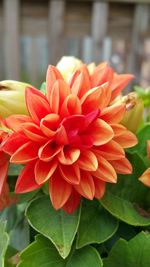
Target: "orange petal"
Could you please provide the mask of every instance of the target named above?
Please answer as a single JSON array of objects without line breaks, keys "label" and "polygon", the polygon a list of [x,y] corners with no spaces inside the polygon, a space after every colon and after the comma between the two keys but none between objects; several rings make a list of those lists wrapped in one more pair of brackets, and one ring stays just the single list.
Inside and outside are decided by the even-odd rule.
[{"label": "orange petal", "polygon": [[35,180],[34,171],[35,163],[32,162],[32,163],[27,164],[23,169],[19,175],[19,177],[18,177],[15,189],[15,193],[26,193],[34,190],[40,187],[36,182]]},{"label": "orange petal", "polygon": [[60,118],[58,114],[50,113],[52,114],[49,114],[42,119],[40,124],[40,128],[43,133],[48,137],[51,138],[56,134],[56,131],[59,126],[60,120]]},{"label": "orange petal", "polygon": [[39,123],[41,119],[51,112],[49,104],[46,98],[41,92],[34,88],[28,87],[26,89],[26,93],[25,95],[26,99],[26,103],[29,113],[34,121],[38,123]]},{"label": "orange petal", "polygon": [[94,172],[91,174],[101,180],[106,181],[104,182],[115,183],[117,182],[117,175],[115,170],[112,166],[106,159],[99,155],[98,154],[98,158],[99,164],[98,169]]},{"label": "orange petal", "polygon": [[115,137],[117,137],[123,134],[125,134],[126,130],[127,130],[123,125],[119,124],[111,124],[111,128],[113,129]]},{"label": "orange petal", "polygon": [[138,141],[137,140],[136,136],[131,132],[127,130],[124,132],[125,133],[121,135],[116,137],[115,135],[114,140],[118,143],[124,148],[128,148],[136,145]]},{"label": "orange petal", "polygon": [[50,197],[53,205],[56,210],[57,210],[63,207],[68,200],[71,194],[72,190],[72,186],[63,179],[59,171],[55,171],[55,172],[52,176],[50,180]]},{"label": "orange petal", "polygon": [[40,142],[46,142],[47,140],[47,138],[43,136],[43,135],[39,126],[34,123],[30,122],[26,123],[23,123],[21,128],[22,128],[23,131],[26,136],[31,140],[40,143],[38,142],[42,143]]},{"label": "orange petal", "polygon": [[65,128],[62,124],[57,131],[56,133],[55,140],[57,144],[65,146],[64,145],[70,144],[69,143],[68,136]]},{"label": "orange petal", "polygon": [[111,96],[111,89],[108,82],[107,82],[101,85],[102,90],[101,91],[101,96],[99,106],[100,110],[101,110],[108,106],[110,102]]},{"label": "orange petal", "polygon": [[0,195],[1,195],[4,187],[5,181],[6,183],[8,169],[9,163],[8,159],[5,153],[1,151],[0,154]]},{"label": "orange petal", "polygon": [[32,120],[29,116],[23,115],[12,115],[8,117],[5,120],[5,122],[8,128],[11,129],[16,132],[20,130],[22,125],[22,123],[29,122],[33,121]]},{"label": "orange petal", "polygon": [[30,140],[23,134],[19,133],[13,133],[6,139],[8,140],[4,140],[2,147],[3,150],[10,155],[11,155],[17,151],[15,150],[17,150],[21,147]]},{"label": "orange petal", "polygon": [[58,113],[65,99],[70,93],[70,89],[66,82],[62,80],[57,80],[54,84],[52,89],[51,91],[50,102],[50,106],[53,113]]},{"label": "orange petal", "polygon": [[91,177],[90,173],[83,171],[81,171],[81,177],[80,184],[78,185],[74,185],[75,190],[81,195],[86,198],[92,200],[94,198],[95,192],[95,187],[92,176]]},{"label": "orange petal", "polygon": [[41,147],[40,148],[38,154],[39,158],[44,161],[47,162],[54,158],[60,151],[61,149],[62,148],[55,143],[51,141],[49,141]]},{"label": "orange petal", "polygon": [[100,64],[94,69],[93,75],[92,73],[91,78],[91,86],[93,87],[98,86],[108,81],[110,83],[112,81],[113,77],[113,71],[106,62],[104,62]]},{"label": "orange petal", "polygon": [[91,88],[89,80],[87,76],[87,73],[86,73],[82,71],[75,80],[73,84],[71,89],[72,93],[73,94],[79,97],[80,98]]},{"label": "orange petal", "polygon": [[39,145],[37,145],[37,144],[30,141],[26,143],[17,149],[11,157],[10,160],[11,163],[22,164],[28,163],[29,162],[39,157],[38,156]]},{"label": "orange petal", "polygon": [[143,184],[149,187],[150,187],[150,168],[148,168],[142,175],[139,179]]},{"label": "orange petal", "polygon": [[103,109],[100,115],[100,118],[104,120],[105,121],[110,124],[114,123],[118,123],[123,119],[126,109],[125,104],[122,104],[118,105],[114,105],[107,107]]},{"label": "orange petal", "polygon": [[115,74],[112,81],[111,85],[112,93],[111,101],[115,99],[119,94],[120,96],[121,91],[128,85],[131,80],[133,80],[134,76],[130,74],[120,74],[122,75]]},{"label": "orange petal", "polygon": [[107,184],[103,181],[101,181],[101,180],[94,177],[93,176],[95,187],[95,198],[100,199],[104,196],[106,185]]},{"label": "orange petal", "polygon": [[63,78],[61,74],[57,68],[55,66],[49,65],[47,72],[46,79],[46,95],[49,102],[50,102],[51,95],[51,91],[55,82],[57,81],[55,80],[62,79],[63,81]]},{"label": "orange petal", "polygon": [[132,166],[130,162],[129,162],[127,158],[123,158],[125,159],[115,160],[110,161],[111,165],[113,166],[117,173],[122,174],[131,174],[132,172]]},{"label": "orange petal", "polygon": [[82,108],[83,114],[85,114],[90,113],[90,112],[99,108],[102,94],[102,87],[100,86],[98,87],[96,87],[91,89],[85,93],[81,99]]},{"label": "orange petal", "polygon": [[92,151],[88,150],[85,151],[84,149],[82,152],[81,150],[81,153],[77,163],[78,163],[79,167],[84,170],[89,171],[95,171],[98,167],[98,161],[95,155]]},{"label": "orange petal", "polygon": [[60,163],[66,165],[70,165],[77,161],[80,155],[80,151],[79,149],[67,146],[64,146],[61,150],[59,154],[58,155],[58,159]]},{"label": "orange petal", "polygon": [[72,164],[74,165],[65,166],[67,165],[60,165],[60,171],[63,177],[68,183],[73,185],[74,183],[74,185],[79,184],[80,180],[80,171],[78,165]]},{"label": "orange petal", "polygon": [[93,150],[96,155],[97,155],[97,154],[102,156],[103,157],[108,160],[117,160],[121,158],[124,158],[125,157],[125,153],[122,147],[116,142],[112,140],[107,143],[99,147],[97,147]]},{"label": "orange petal", "polygon": [[53,160],[49,162],[44,162],[40,160],[37,160],[35,167],[35,179],[36,181],[39,185],[47,181],[53,174],[57,167],[57,162]]},{"label": "orange petal", "polygon": [[108,142],[113,138],[114,134],[112,128],[104,121],[100,119],[98,119],[93,123],[92,123],[88,130],[90,133],[90,135],[93,139],[93,144],[96,146],[102,145]]},{"label": "orange petal", "polygon": [[60,115],[63,117],[67,117],[68,116],[77,114],[81,114],[81,105],[79,100],[77,96],[71,94],[67,96],[63,103],[60,111]]},{"label": "orange petal", "polygon": [[62,207],[63,209],[64,210],[68,213],[70,214],[71,213],[75,210],[76,210],[79,204],[80,204],[81,196],[73,189],[71,194],[65,205]]}]

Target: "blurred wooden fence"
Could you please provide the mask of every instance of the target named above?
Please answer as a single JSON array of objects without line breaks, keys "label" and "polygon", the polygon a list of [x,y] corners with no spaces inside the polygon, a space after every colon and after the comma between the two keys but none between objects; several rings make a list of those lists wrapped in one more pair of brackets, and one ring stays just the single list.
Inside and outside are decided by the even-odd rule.
[{"label": "blurred wooden fence", "polygon": [[36,0],[0,0],[0,80],[5,79],[22,79],[25,81],[29,81],[36,85],[42,81],[48,64],[56,64],[62,55],[73,55],[79,57],[88,63],[92,61],[100,61],[107,60],[119,72],[131,72],[135,74],[137,78],[136,82],[140,82],[145,87],[150,85],[150,0],[141,1],[139,0],[92,0]]}]

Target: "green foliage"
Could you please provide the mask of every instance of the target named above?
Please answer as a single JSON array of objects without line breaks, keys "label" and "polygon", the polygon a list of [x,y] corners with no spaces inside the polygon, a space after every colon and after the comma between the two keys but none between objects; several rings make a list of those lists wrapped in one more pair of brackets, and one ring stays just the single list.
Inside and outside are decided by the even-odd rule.
[{"label": "green foliage", "polygon": [[38,198],[31,202],[31,203],[27,209],[26,215],[30,224],[34,229],[42,234],[51,240],[52,242],[56,247],[62,257],[65,258],[69,255],[71,248],[71,246],[75,237],[78,228],[80,217],[80,209],[76,210],[75,212],[70,215],[66,214],[65,212],[61,210],[57,211],[53,208],[49,198],[44,196],[45,197]]},{"label": "green foliage", "polygon": [[1,220],[0,221],[0,266],[3,267],[4,267],[4,259],[5,255],[9,242],[9,237],[5,230],[6,228],[6,222],[5,222]]},{"label": "green foliage", "polygon": [[103,267],[130,267],[149,267],[150,265],[149,249],[150,247],[150,234],[148,233],[141,232],[128,242],[126,240],[122,239],[121,239],[115,244],[107,258],[103,260],[104,264]]},{"label": "green foliage", "polygon": [[38,235],[40,236],[37,236],[35,241],[21,254],[21,260],[20,264],[17,265],[17,267],[39,267],[43,266],[48,267],[79,267],[92,267],[90,266],[98,267],[102,267],[102,261],[99,255],[95,249],[89,246],[80,250],[76,251],[73,250],[68,258],[64,260],[61,258],[58,252],[51,242],[46,238],[44,236]]},{"label": "green foliage", "polygon": [[80,248],[89,244],[96,243],[100,244],[101,243],[102,243],[108,239],[117,231],[118,225],[118,221],[99,205],[98,201],[92,201],[94,202],[89,201],[85,201],[82,206],[81,217],[78,231],[77,240],[77,248]]}]

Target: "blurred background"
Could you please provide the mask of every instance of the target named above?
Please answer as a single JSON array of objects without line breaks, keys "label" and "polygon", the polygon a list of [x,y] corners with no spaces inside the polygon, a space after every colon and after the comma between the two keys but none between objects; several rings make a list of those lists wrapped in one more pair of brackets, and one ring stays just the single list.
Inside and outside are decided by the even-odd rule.
[{"label": "blurred background", "polygon": [[136,82],[146,88],[150,83],[150,0],[91,0],[0,0],[0,80],[9,79],[23,80],[37,86],[45,79],[45,74],[48,64],[56,64],[63,55],[73,55],[80,58],[87,63],[94,61],[98,62],[107,60],[118,72],[130,72],[136,74]]}]

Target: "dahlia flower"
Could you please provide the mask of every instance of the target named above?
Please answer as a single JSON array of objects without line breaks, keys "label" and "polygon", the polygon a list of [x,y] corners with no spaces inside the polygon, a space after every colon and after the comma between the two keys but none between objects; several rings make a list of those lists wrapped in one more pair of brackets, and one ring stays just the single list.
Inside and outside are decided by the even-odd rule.
[{"label": "dahlia flower", "polygon": [[[150,166],[142,175],[139,179],[143,184],[149,187],[150,187]],[[148,140],[147,143],[147,153],[149,159],[150,157],[150,140]]]},{"label": "dahlia flower", "polygon": [[110,105],[112,102],[133,77],[132,75],[117,75],[105,62],[96,67],[91,75],[86,65],[82,65],[72,76],[68,84],[64,79],[58,69],[53,66],[49,66],[46,79],[46,96],[32,86],[26,89],[26,104],[29,112],[29,116],[15,115],[17,116],[11,116],[6,119],[7,126],[14,131],[3,144],[3,150],[11,156],[10,162],[17,164],[26,164],[18,178],[15,190],[16,193],[23,193],[31,191],[40,187],[45,183],[49,184],[50,197],[53,205],[56,210],[62,208],[67,212],[70,213],[76,209],[80,202],[81,196],[90,200],[94,198],[100,199],[104,195],[106,183],[117,183],[117,173],[127,174],[132,172],[132,166],[126,157],[124,149],[130,147],[134,146],[137,142],[136,136],[120,124],[126,110],[125,103]]}]

